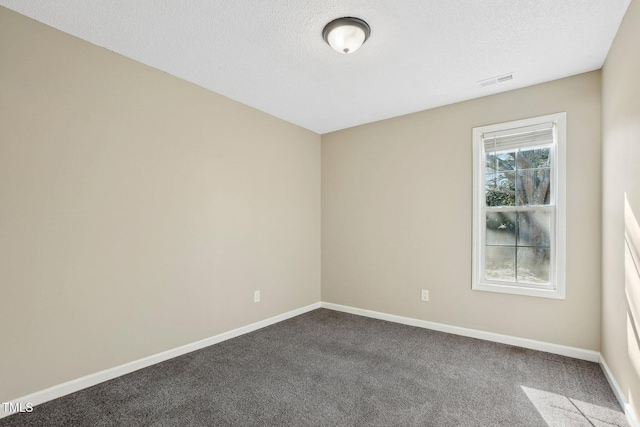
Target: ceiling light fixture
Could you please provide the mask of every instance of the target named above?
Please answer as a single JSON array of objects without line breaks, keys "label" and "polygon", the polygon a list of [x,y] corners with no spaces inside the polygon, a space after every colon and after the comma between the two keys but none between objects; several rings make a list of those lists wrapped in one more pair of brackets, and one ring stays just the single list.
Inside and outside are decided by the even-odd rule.
[{"label": "ceiling light fixture", "polygon": [[323,28],[323,39],[336,51],[343,54],[347,54],[357,51],[368,38],[371,32],[369,25],[364,21],[358,18],[350,17],[343,17],[330,22]]}]

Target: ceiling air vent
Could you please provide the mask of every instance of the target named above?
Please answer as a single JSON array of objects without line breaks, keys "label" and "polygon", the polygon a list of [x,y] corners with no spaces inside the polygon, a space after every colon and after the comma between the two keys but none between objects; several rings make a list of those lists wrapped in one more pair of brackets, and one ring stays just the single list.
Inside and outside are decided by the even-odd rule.
[{"label": "ceiling air vent", "polygon": [[514,77],[514,73],[511,73],[507,74],[491,78],[479,81],[478,83],[480,87],[484,87],[512,80]]}]

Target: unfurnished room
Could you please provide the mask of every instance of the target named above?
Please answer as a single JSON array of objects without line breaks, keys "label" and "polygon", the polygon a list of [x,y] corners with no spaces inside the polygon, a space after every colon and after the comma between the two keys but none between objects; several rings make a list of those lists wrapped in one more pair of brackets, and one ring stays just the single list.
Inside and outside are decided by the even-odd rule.
[{"label": "unfurnished room", "polygon": [[72,1],[0,0],[0,426],[623,426],[640,427],[640,0],[446,0],[368,1],[244,0]]}]

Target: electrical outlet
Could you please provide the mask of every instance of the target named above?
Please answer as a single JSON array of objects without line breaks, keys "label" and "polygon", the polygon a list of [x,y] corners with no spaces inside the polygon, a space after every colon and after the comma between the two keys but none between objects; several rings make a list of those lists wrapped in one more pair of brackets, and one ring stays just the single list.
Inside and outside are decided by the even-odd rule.
[{"label": "electrical outlet", "polygon": [[254,301],[255,303],[260,302],[260,291],[258,290],[259,291],[254,291]]},{"label": "electrical outlet", "polygon": [[430,291],[422,289],[424,290],[421,290],[421,300],[424,301],[429,301],[429,292]]}]

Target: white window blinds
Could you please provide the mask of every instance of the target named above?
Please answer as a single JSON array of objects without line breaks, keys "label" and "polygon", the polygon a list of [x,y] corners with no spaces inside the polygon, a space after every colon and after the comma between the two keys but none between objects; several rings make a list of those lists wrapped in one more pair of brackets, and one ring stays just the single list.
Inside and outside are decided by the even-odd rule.
[{"label": "white window blinds", "polygon": [[554,138],[555,124],[552,122],[535,125],[493,132],[482,133],[483,144],[485,152],[493,152],[509,150],[525,147],[530,147],[533,145],[539,145],[541,146],[553,144]]}]

